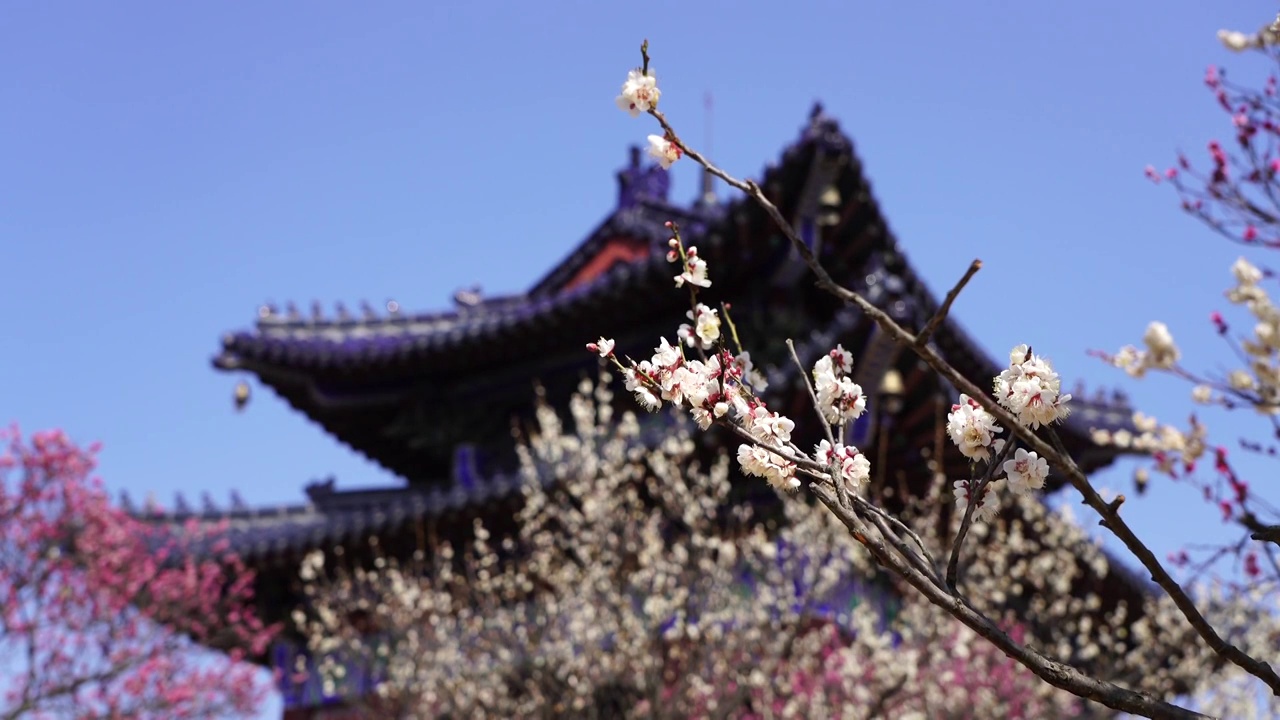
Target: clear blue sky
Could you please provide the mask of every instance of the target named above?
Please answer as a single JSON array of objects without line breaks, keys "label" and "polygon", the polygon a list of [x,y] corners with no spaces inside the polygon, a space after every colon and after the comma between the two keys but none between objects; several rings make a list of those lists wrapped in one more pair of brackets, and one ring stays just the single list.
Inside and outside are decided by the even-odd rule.
[{"label": "clear blue sky", "polygon": [[[578,242],[614,205],[613,173],[654,125],[614,109],[613,99],[643,37],[650,38],[666,111],[690,140],[703,137],[703,93],[715,93],[713,156],[737,175],[756,175],[793,137],[818,98],[853,137],[882,207],[915,266],[939,293],[977,256],[986,264],[953,312],[997,357],[1024,340],[1054,359],[1067,379],[1127,388],[1139,405],[1172,421],[1186,416],[1189,393],[1175,382],[1130,383],[1084,353],[1137,341],[1150,318],[1167,320],[1196,368],[1226,358],[1204,319],[1220,300],[1236,250],[1178,212],[1172,192],[1143,180],[1145,164],[1168,165],[1179,147],[1201,157],[1206,140],[1225,135],[1228,123],[1200,82],[1207,64],[1224,62],[1239,76],[1262,72],[1259,59],[1226,54],[1213,38],[1219,27],[1253,29],[1274,16],[1268,2],[1058,3],[479,3],[68,4],[9,1],[0,6],[0,306],[5,307],[0,416],[32,430],[60,425],[81,441],[103,440],[102,473],[110,489],[171,504],[175,490],[225,499],[233,488],[254,504],[300,501],[304,482],[334,473],[342,486],[389,483],[394,478],[346,450],[260,387],[244,415],[231,410],[233,378],[209,367],[222,333],[249,326],[263,301],[398,301],[410,311],[447,307],[453,290],[478,282],[491,294],[523,290]],[[1151,499],[1125,507],[1162,554],[1185,541],[1220,533],[1215,515],[1184,490],[1159,482]],[[687,164],[675,173],[674,196],[692,200],[697,180]],[[1127,492],[1129,468],[1101,479]],[[1214,425],[1228,441],[1241,431]]]}]

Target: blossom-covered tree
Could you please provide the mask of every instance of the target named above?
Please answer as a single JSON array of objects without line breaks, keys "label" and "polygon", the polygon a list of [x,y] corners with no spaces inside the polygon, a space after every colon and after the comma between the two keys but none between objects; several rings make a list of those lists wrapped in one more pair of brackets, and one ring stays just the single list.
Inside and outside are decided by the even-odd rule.
[{"label": "blossom-covered tree", "polygon": [[[0,654],[4,668],[0,678],[0,718],[206,718],[251,715],[266,691],[254,667],[241,661],[245,652],[262,653],[271,635],[252,611],[252,575],[212,536],[191,530],[178,540],[112,506],[97,479],[91,477],[98,448],[81,449],[59,431],[36,433],[26,441],[14,427],[0,437],[0,575]],[[229,654],[211,657],[195,644],[227,649]],[[211,550],[218,560],[197,559]]]},{"label": "blossom-covered tree", "polygon": [[[571,401],[572,432],[546,403],[539,405],[536,428],[521,447],[524,499],[514,536],[498,539],[477,521],[473,543],[456,550],[445,543],[404,562],[380,555],[372,567],[330,568],[319,550],[308,557],[302,569],[307,606],[294,614],[330,693],[348,694],[346,666],[376,667],[381,680],[376,698],[363,699],[382,715],[474,717],[896,717],[1078,717],[1083,704],[1046,684],[930,604],[906,595],[853,543],[833,516],[777,496],[780,518],[754,512],[752,503],[732,502],[729,458],[721,454],[704,467],[688,429],[680,424],[655,447],[647,447],[636,417],[630,411],[615,419],[607,377],[599,386],[584,385]],[[1075,634],[1087,613],[1088,599],[1070,596],[1076,572],[1105,572],[1106,560],[1076,529],[1031,501],[1021,522],[1035,522],[1037,539],[1011,546],[998,565],[986,558],[967,579],[982,586],[996,582],[1010,599],[1009,582],[1043,585],[1053,604],[1040,619]],[[1063,572],[1040,578],[1025,559],[1043,554],[1042,562],[1061,562]],[[1028,633],[1008,606],[991,610],[1016,637]],[[919,518],[924,543],[937,543],[936,514]],[[1074,635],[1061,640],[1085,648]]]},{"label": "blossom-covered tree", "polygon": [[[987,391],[962,375],[927,343],[981,263],[976,260],[947,296],[936,314],[920,328],[905,328],[863,296],[834,282],[806,242],[755,182],[730,176],[680,139],[669,119],[657,108],[658,94],[645,42],[641,49],[643,65],[627,77],[617,104],[635,115],[646,111],[664,130],[660,140],[679,151],[669,153],[656,141],[650,152],[670,158],[688,157],[762,206],[812,272],[820,288],[858,309],[890,337],[915,354],[961,393],[948,419],[948,432],[958,449],[974,462],[972,476],[951,480],[961,519],[945,553],[920,541],[906,524],[864,489],[870,463],[857,448],[844,443],[847,427],[864,409],[862,389],[849,380],[852,359],[839,348],[812,370],[811,398],[827,437],[810,453],[791,442],[792,421],[769,409],[752,382],[743,347],[711,330],[698,334],[716,337],[711,343],[689,342],[689,352],[662,339],[651,358],[637,361],[615,357],[613,343],[605,337],[587,347],[615,363],[640,405],[654,410],[666,403],[688,410],[701,426],[722,425],[742,438],[737,460],[745,474],[761,476],[778,489],[809,490],[874,558],[925,597],[1052,685],[1116,709],[1150,717],[1202,717],[1197,712],[1170,702],[1174,686],[1155,687],[1083,664],[1064,650],[1017,639],[1000,627],[973,588],[959,586],[965,543],[1003,509],[1020,502],[1041,486],[1048,472],[1058,473],[1158,585],[1164,605],[1150,610],[1171,636],[1186,631],[1176,656],[1151,662],[1152,675],[1192,658],[1201,675],[1190,689],[1206,690],[1205,702],[1217,702],[1232,693],[1208,692],[1220,681],[1212,670],[1224,668],[1229,683],[1241,677],[1280,697],[1280,678],[1269,663],[1276,634],[1274,606],[1249,603],[1263,598],[1184,587],[1134,531],[1120,512],[1125,497],[1104,498],[1066,451],[1052,426],[1070,412],[1070,395],[1061,392],[1061,380],[1048,361],[1025,344],[1012,349],[1009,363]],[[683,266],[674,285],[689,287],[691,305],[698,306],[698,289],[711,285],[711,273],[692,248],[685,248],[677,226],[671,224],[671,261]],[[1164,326],[1149,330],[1146,353],[1128,352],[1121,365],[1167,369],[1176,368],[1177,352]],[[1187,433],[1138,417],[1142,445],[1193,449],[1201,439],[1194,427]],[[1276,41],[1277,31],[1270,25],[1249,42],[1266,46]],[[1226,157],[1216,150],[1213,183],[1224,183]],[[1261,318],[1271,313],[1250,288],[1245,294]],[[1236,195],[1236,211],[1256,212],[1258,206]],[[1240,143],[1249,150],[1252,136],[1247,116]],[[1215,197],[1231,196],[1218,187]]]}]

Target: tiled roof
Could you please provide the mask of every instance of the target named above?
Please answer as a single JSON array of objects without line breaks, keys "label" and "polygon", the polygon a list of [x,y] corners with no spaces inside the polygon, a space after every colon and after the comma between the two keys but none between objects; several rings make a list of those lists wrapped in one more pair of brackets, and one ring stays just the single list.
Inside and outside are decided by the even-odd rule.
[{"label": "tiled roof", "polygon": [[551,295],[543,286],[571,273],[599,242],[616,234],[650,240],[658,246],[669,236],[661,224],[672,217],[672,210],[644,204],[615,213],[593,232],[588,241],[529,294],[483,300],[448,311],[410,314],[389,302],[390,310],[382,315],[368,311],[357,318],[341,312],[331,318],[314,311],[311,318],[304,318],[295,310],[283,314],[268,305],[261,308],[255,329],[225,335],[222,350],[213,360],[219,369],[240,369],[258,362],[293,368],[315,368],[352,366],[369,367],[418,355],[437,354],[484,339],[495,339],[533,324],[588,310],[623,292],[629,286],[651,280],[651,274],[669,275],[664,249],[637,262],[618,265],[593,282]]},{"label": "tiled roof", "polygon": [[306,552],[311,549],[363,538],[371,534],[394,532],[407,523],[446,516],[471,507],[482,507],[486,502],[519,492],[521,479],[515,475],[504,474],[489,478],[479,477],[467,483],[454,482],[431,488],[415,486],[337,491],[332,480],[307,486],[309,503],[250,508],[238,503],[223,511],[208,503],[199,511],[190,510],[180,495],[174,510],[166,512],[143,511],[134,513],[150,522],[168,524],[176,530],[192,520],[206,527],[225,522],[228,549],[249,560]]},{"label": "tiled roof", "polygon": [[[255,329],[226,334],[213,364],[220,369],[251,369],[258,364],[294,368],[374,366],[408,356],[438,353],[503,334],[553,316],[571,315],[576,309],[593,306],[636,285],[669,280],[665,241],[670,236],[663,224],[672,219],[682,224],[684,235],[694,240],[707,236],[715,226],[731,218],[734,209],[748,204],[742,197],[724,206],[699,204],[684,208],[671,205],[664,197],[627,197],[624,192],[617,209],[526,294],[485,300],[472,296],[451,311],[407,314],[392,300],[382,314],[365,302],[357,316],[340,305],[332,316],[326,316],[319,303],[313,303],[309,317],[291,304],[282,312],[273,305],[261,306]],[[784,149],[780,163],[767,166],[761,186],[777,185],[784,166],[809,159],[812,165],[798,191],[797,208],[802,211],[817,204],[819,195],[852,151],[852,143],[840,130],[837,123],[816,107],[798,142]],[[623,236],[651,242],[654,252],[629,266],[621,264],[589,284],[561,292],[560,288],[610,237]]]},{"label": "tiled roof", "polygon": [[[316,310],[306,319],[295,309],[262,308],[256,328],[226,336],[214,365],[225,370],[249,370],[340,440],[401,476],[417,481],[420,470],[445,457],[453,443],[498,434],[515,406],[491,407],[495,427],[464,424],[472,421],[458,416],[450,426],[423,427],[423,408],[460,415],[478,378],[515,387],[536,372],[505,359],[514,345],[537,357],[562,355],[598,326],[614,327],[630,308],[641,307],[652,313],[670,293],[672,271],[665,259],[666,220],[680,220],[687,238],[711,252],[724,252],[729,242],[740,263],[724,263],[721,287],[732,289],[770,272],[773,282],[799,288],[805,271],[792,250],[777,245],[760,210],[742,197],[729,204],[676,208],[666,201],[664,175],[632,166],[632,179],[621,186],[618,208],[526,294],[485,299],[472,292],[459,293],[457,307],[443,312],[412,314],[389,302],[386,314],[365,306],[358,317],[342,309],[332,318]],[[907,261],[878,208],[849,140],[834,121],[816,107],[799,140],[783,151],[780,162],[767,168],[760,183],[787,216],[801,219],[802,233],[816,246],[821,241],[812,224],[826,190],[839,186],[845,225],[840,236],[848,251],[845,281],[861,284],[868,297],[907,324],[921,324],[939,304]],[[952,317],[934,335],[934,346],[966,375],[976,380],[994,376],[1000,367]],[[1067,428],[1085,439],[1090,427],[1126,428],[1130,412],[1122,398],[1085,398]],[[614,238],[620,236],[651,244],[649,255],[618,262],[590,281],[574,283],[584,265]]]}]

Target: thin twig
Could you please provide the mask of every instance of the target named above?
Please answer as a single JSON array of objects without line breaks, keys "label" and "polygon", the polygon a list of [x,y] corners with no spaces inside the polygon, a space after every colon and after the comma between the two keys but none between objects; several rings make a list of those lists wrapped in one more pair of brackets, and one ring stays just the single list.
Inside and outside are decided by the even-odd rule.
[{"label": "thin twig", "polygon": [[[860,295],[835,282],[808,246],[755,182],[739,180],[709,162],[704,156],[685,145],[661,112],[653,108],[650,112],[668,134],[669,140],[710,173],[755,200],[787,238],[817,279],[818,286],[842,301],[854,305],[901,344],[909,347],[936,372],[958,389],[976,400],[999,421],[1005,423],[1030,449],[1051,462],[1066,468],[1068,460],[1038,437],[927,345],[915,346],[916,336],[896,323],[888,314]],[[1222,638],[1206,620],[1182,587],[1172,578],[1152,552],[1107,504],[1085,476],[1072,463],[1066,474],[1069,482],[1084,496],[1085,502],[1107,521],[1106,525],[1137,558],[1214,652],[1265,682],[1275,694],[1280,695],[1280,678],[1267,663],[1256,660]],[[1031,651],[1012,643],[1013,650],[1002,648],[1008,654],[1034,670],[1034,658],[1022,659]],[[1202,717],[1162,702],[1159,707],[1166,708],[1159,717]],[[1134,697],[1124,703],[1147,708],[1152,701],[1136,693],[1111,686]],[[935,600],[934,593],[925,593],[938,605],[948,607],[947,595]],[[1135,712],[1127,707],[1119,707],[1099,698],[1108,706]],[[1097,684],[1096,680],[1081,676],[1087,682]]]},{"label": "thin twig", "polygon": [[947,611],[968,627],[1050,684],[1084,698],[1098,702],[1114,709],[1137,714],[1151,718],[1177,720],[1206,718],[1210,717],[1083,674],[1069,665],[1053,660],[1013,640],[989,619],[956,596],[949,594],[926,576],[892,553],[868,531],[865,523],[852,512],[839,506],[836,498],[824,486],[810,485],[811,490],[819,500],[845,524],[880,563],[905,579],[931,602]]},{"label": "thin twig", "polygon": [[[832,464],[836,459],[834,455],[837,444],[830,426],[822,412],[815,390],[804,367],[799,359],[792,340],[788,337],[786,344],[803,382],[810,396],[813,407],[819,418],[820,425],[823,429],[832,450]],[[832,466],[828,470],[836,489],[838,498],[844,507],[849,507],[850,503],[849,494],[845,487],[839,472]]]},{"label": "thin twig", "polygon": [[923,347],[928,341],[931,336],[946,318],[954,301],[970,280],[982,266],[981,260],[975,259],[971,263],[964,275],[946,295],[942,304],[929,320],[921,331],[917,335],[912,347]]},{"label": "thin twig", "polygon": [[832,433],[830,425],[822,411],[815,390],[806,370],[802,364],[795,349],[793,341],[789,337],[785,342],[812,401],[814,409],[818,416],[820,423],[833,450],[837,444],[835,438]]},{"label": "thin twig", "polygon": [[982,478],[976,481],[970,480],[969,495],[962,521],[952,545],[946,571],[946,585],[954,593],[958,593],[958,572],[959,558],[963,544],[977,508],[998,468],[1002,465],[1004,460],[1014,443],[1006,442],[998,455],[992,458]]},{"label": "thin twig", "polygon": [[1214,652],[1266,683],[1280,697],[1280,678],[1268,663],[1255,659],[1221,637],[1207,621],[1183,588],[1174,580],[1155,555],[1137,536],[1117,512],[1110,508],[1084,474],[1064,454],[1057,452],[951,365],[926,344],[917,346],[915,335],[899,325],[885,312],[859,294],[836,283],[821,264],[808,246],[755,182],[738,180],[711,164],[701,155],[682,144],[661,112],[650,110],[652,114],[671,135],[671,139],[683,152],[713,175],[744,192],[759,204],[789,240],[802,259],[817,278],[817,285],[837,298],[857,307],[902,345],[909,347],[936,372],[960,391],[973,398],[1022,440],[1027,447],[1057,466],[1067,468],[1065,474],[1068,480],[1082,495],[1086,503],[1103,517],[1105,524],[1150,573],[1152,578],[1170,597],[1192,626]]}]

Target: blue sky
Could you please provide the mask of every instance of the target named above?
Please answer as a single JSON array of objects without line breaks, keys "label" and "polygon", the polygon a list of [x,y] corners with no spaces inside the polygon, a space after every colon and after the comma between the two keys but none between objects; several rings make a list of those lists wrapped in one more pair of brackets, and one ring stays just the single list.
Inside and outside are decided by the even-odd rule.
[{"label": "blue sky", "polygon": [[[1151,318],[1168,321],[1192,367],[1214,368],[1226,356],[1207,326],[1239,252],[1178,211],[1172,191],[1144,180],[1144,165],[1166,166],[1181,147],[1196,157],[1229,127],[1201,82],[1206,65],[1223,62],[1239,78],[1264,72],[1261,59],[1229,55],[1214,41],[1217,28],[1256,28],[1276,12],[1269,2],[1049,3],[424,3],[56,4],[13,0],[0,7],[0,305],[8,311],[0,376],[0,417],[32,430],[60,425],[81,441],[104,441],[101,472],[110,489],[171,504],[175,491],[224,499],[235,488],[252,504],[298,502],[305,481],[333,474],[343,486],[390,483],[394,478],[346,450],[260,387],[243,415],[231,410],[232,377],[208,365],[223,332],[249,326],[262,302],[398,301],[410,311],[444,308],[454,290],[479,282],[488,294],[523,290],[566,254],[614,205],[613,173],[654,125],[618,112],[612,101],[643,37],[649,37],[668,115],[691,141],[704,137],[703,93],[715,94],[713,157],[736,174],[754,176],[795,137],[813,101],[820,99],[853,138],[890,224],[913,262],[937,293],[947,289],[975,256],[986,264],[952,312],[997,357],[1024,341],[1053,358],[1069,384],[1124,387],[1141,407],[1173,422],[1189,412],[1188,389],[1171,382],[1132,383],[1084,353],[1136,341]],[[1221,536],[1216,515],[1183,488],[1159,482],[1149,498],[1125,508],[1162,555],[1183,542]],[[697,178],[688,164],[675,171],[674,197],[693,199]],[[1209,415],[1227,441],[1262,425]],[[1129,467],[1099,480],[1127,491]]]}]

